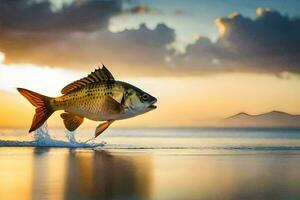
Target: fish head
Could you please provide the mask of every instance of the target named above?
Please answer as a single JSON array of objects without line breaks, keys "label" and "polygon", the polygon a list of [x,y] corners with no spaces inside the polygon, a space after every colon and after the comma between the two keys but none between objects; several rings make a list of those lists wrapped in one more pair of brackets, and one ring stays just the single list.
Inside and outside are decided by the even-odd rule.
[{"label": "fish head", "polygon": [[137,115],[145,113],[152,110],[156,109],[158,107],[154,104],[157,102],[157,99],[151,95],[136,87],[129,84],[126,84],[126,85],[123,96],[122,103],[124,107],[125,107],[127,112],[129,112],[134,115]]}]

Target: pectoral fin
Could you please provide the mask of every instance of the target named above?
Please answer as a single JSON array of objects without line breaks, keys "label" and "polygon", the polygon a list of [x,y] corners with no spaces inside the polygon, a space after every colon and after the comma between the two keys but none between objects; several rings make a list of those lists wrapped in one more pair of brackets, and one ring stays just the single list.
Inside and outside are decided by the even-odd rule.
[{"label": "pectoral fin", "polygon": [[103,131],[107,129],[114,120],[111,120],[107,121],[98,125],[96,128],[95,133],[95,138],[100,135]]},{"label": "pectoral fin", "polygon": [[102,112],[108,114],[117,114],[121,112],[122,111],[122,107],[120,103],[115,100],[115,99],[110,96],[108,96],[104,98],[103,108]]},{"label": "pectoral fin", "polygon": [[82,123],[84,118],[80,116],[72,114],[73,113],[63,113],[62,112],[61,117],[63,120],[65,126],[69,131],[73,131],[77,129]]}]

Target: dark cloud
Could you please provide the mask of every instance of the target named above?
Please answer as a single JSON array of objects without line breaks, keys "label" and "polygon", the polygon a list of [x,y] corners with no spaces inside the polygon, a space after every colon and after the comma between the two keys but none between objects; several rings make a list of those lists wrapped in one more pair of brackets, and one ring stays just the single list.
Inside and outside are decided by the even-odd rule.
[{"label": "dark cloud", "polygon": [[144,14],[148,13],[157,14],[161,14],[162,12],[160,10],[153,8],[150,7],[145,5],[137,5],[135,6],[131,8],[130,7],[130,12],[133,14]]},{"label": "dark cloud", "polygon": [[150,12],[150,8],[146,6],[142,5],[138,5],[133,7],[130,9],[131,14],[132,13],[136,14],[140,14],[149,13]]},{"label": "dark cloud", "polygon": [[165,59],[167,53],[166,46],[170,43],[174,41],[175,35],[174,30],[163,24],[157,25],[155,29],[151,30],[143,24],[137,29],[129,30],[125,30],[117,33],[113,33],[108,30],[108,22],[110,17],[121,12],[121,1],[104,0],[100,1],[83,1],[79,4],[75,3],[65,6],[55,12],[51,10],[51,4],[47,1],[27,1],[23,0],[17,1],[2,0],[0,7],[0,22],[2,31],[0,34],[0,51],[4,52],[6,56],[6,63],[29,63],[62,67],[85,68],[89,69],[98,65],[102,62],[108,65],[113,65],[115,69],[122,71],[129,69],[144,73],[148,72],[153,75],[154,69],[161,67],[167,70]]},{"label": "dark cloud", "polygon": [[[41,33],[38,36],[31,38],[32,34],[22,35],[21,39],[15,40],[13,49],[10,44],[2,51],[6,53],[6,63],[32,63],[42,65],[68,67],[80,69],[86,68],[87,69],[98,66],[102,62],[108,66],[112,66],[117,73],[126,73],[131,72],[135,74],[157,75],[158,73],[167,74],[168,68],[164,58],[168,52],[165,46],[174,41],[175,35],[174,30],[163,24],[158,24],[154,30],[150,29],[143,23],[138,29],[130,30],[126,30],[117,33],[113,33],[108,30],[102,30],[90,32],[76,32],[57,36],[57,34]],[[28,43],[29,37],[31,41]]]},{"label": "dark cloud", "polygon": [[14,32],[18,31],[43,32],[53,32],[64,31],[68,32],[72,31],[89,30],[93,30],[107,27],[108,21],[110,17],[121,12],[122,4],[121,0],[87,0],[79,2],[75,1],[67,6],[63,6],[60,10],[54,11],[51,8],[51,3],[48,1],[12,0],[0,0],[0,23],[1,31]]},{"label": "dark cloud", "polygon": [[199,69],[203,72],[211,73],[236,71],[243,72],[257,72],[274,73],[276,74],[287,71],[296,73],[300,72],[300,18],[291,18],[278,12],[259,8],[255,19],[251,19],[238,14],[234,14],[228,17],[216,19],[220,30],[220,37],[216,42],[212,42],[207,38],[201,37],[193,44],[187,46],[186,53],[174,59],[184,66],[189,66],[193,69]]},{"label": "dark cloud", "polygon": [[300,74],[300,19],[283,15],[276,11],[258,9],[256,18],[252,19],[236,14],[223,18],[217,19],[217,24],[220,30],[220,37],[213,43],[209,38],[201,37],[193,44],[188,45],[185,53],[180,55],[176,54],[174,49],[166,48],[175,41],[175,31],[164,24],[160,24],[154,29],[150,29],[143,23],[138,29],[126,30],[116,33],[108,30],[109,18],[122,12],[122,2],[116,0],[84,1],[67,5],[56,11],[51,10],[51,4],[47,1],[30,1],[20,0],[16,1],[0,0],[0,50],[6,54],[6,63],[28,63],[44,65],[90,69],[101,62],[116,69],[117,73],[125,72],[134,75],[140,74],[147,75],[196,75],[229,72],[250,72],[279,74],[286,71]]},{"label": "dark cloud", "polygon": [[[57,45],[68,50],[64,45],[63,41],[69,38],[75,33],[87,33],[102,30],[106,30],[107,28],[110,17],[121,12],[121,0],[102,0],[92,1],[88,0],[82,1],[75,1],[67,5],[56,11],[51,10],[51,3],[46,0],[32,1],[34,0],[17,0],[13,1],[9,0],[0,0],[0,50],[6,54],[7,62],[12,63],[28,63],[48,65],[47,61],[49,58],[56,59],[52,54],[53,46]],[[42,53],[38,51],[42,49]],[[34,61],[39,60],[39,62]]]}]

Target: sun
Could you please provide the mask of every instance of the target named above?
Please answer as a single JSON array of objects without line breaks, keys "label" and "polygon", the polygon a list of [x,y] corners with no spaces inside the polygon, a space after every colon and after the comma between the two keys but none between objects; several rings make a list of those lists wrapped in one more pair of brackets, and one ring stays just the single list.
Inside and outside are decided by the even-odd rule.
[{"label": "sun", "polygon": [[49,95],[60,95],[60,89],[68,83],[78,79],[82,76],[83,72],[74,70],[70,70],[61,68],[55,68],[47,66],[42,66],[30,64],[4,64],[5,58],[5,54],[0,51],[0,90],[15,92],[17,87],[22,87],[26,88],[40,92],[43,92]]}]

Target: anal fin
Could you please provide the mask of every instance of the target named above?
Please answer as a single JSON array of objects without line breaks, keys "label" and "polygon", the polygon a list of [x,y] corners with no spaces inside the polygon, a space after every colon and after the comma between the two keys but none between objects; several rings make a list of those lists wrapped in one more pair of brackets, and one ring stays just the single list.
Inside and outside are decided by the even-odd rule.
[{"label": "anal fin", "polygon": [[95,138],[98,136],[110,126],[110,124],[114,122],[114,120],[109,120],[105,122],[100,124],[96,127],[95,134]]},{"label": "anal fin", "polygon": [[60,115],[63,120],[65,126],[67,130],[72,131],[76,130],[82,123],[84,118],[80,116],[70,113],[63,113]]}]

